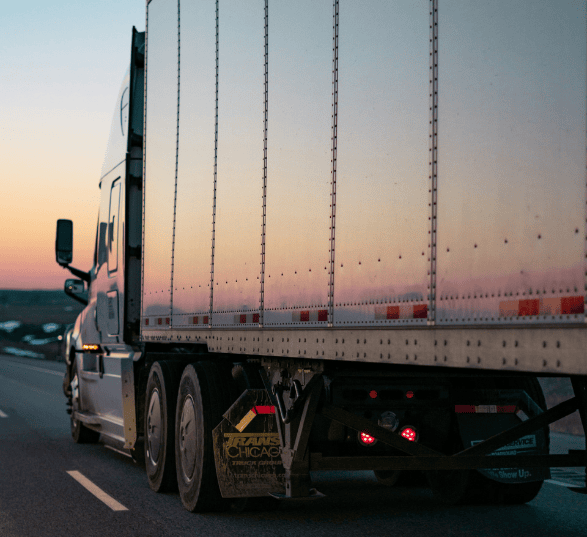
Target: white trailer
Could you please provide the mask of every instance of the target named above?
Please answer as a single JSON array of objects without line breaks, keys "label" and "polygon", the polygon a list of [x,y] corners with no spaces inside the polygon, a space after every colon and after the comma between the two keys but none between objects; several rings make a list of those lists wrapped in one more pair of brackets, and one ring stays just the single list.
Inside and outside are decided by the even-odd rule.
[{"label": "white trailer", "polygon": [[[118,97],[103,169],[94,266],[87,273],[71,267],[72,224],[58,222],[57,261],[83,280],[67,280],[65,291],[78,299],[85,280],[89,297],[71,335],[65,386],[75,441],[115,440],[136,455],[143,447],[149,484],[155,491],[177,487],[188,510],[216,509],[236,498],[296,498],[320,495],[310,485],[309,471],[336,469],[372,469],[385,484],[423,471],[437,498],[453,504],[476,498],[491,502],[524,503],[535,497],[552,466],[586,466],[585,452],[548,456],[549,424],[578,410],[587,425],[587,342],[585,300],[587,286],[586,163],[587,32],[585,3],[553,0],[470,2],[413,0],[353,2],[349,0],[285,2],[222,0],[147,0],[145,34],[133,31],[131,63]],[[576,397],[547,411],[538,376],[570,376]]]}]

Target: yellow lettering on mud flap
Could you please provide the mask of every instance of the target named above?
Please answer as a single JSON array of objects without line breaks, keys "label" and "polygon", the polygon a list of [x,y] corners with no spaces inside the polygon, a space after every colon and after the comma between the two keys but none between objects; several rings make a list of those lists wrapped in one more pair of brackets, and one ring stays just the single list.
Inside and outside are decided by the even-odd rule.
[{"label": "yellow lettering on mud flap", "polygon": [[225,441],[224,448],[229,458],[242,458],[275,457],[279,457],[279,447],[280,443],[278,433],[224,433]]}]

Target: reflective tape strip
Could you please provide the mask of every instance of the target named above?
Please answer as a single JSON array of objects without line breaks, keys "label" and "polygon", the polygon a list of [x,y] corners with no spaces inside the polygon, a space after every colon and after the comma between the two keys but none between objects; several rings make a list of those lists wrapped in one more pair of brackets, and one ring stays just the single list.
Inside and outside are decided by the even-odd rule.
[{"label": "reflective tape strip", "polygon": [[255,406],[255,410],[257,414],[275,414],[275,408],[274,406],[270,406],[266,405],[268,406]]},{"label": "reflective tape strip", "polygon": [[573,296],[571,297],[548,298],[502,301],[499,305],[499,317],[506,317],[535,316],[542,315],[561,315],[584,314],[584,297],[580,296]]},{"label": "reflective tape strip", "polygon": [[236,426],[236,428],[240,433],[248,426],[257,414],[275,414],[275,407],[267,405],[259,405],[252,408],[241,420]]},{"label": "reflective tape strip", "polygon": [[156,325],[161,326],[165,325],[166,326],[170,326],[171,322],[171,317],[154,317],[150,318],[146,317],[145,319],[144,317],[144,325],[147,326],[154,326]]},{"label": "reflective tape strip", "polygon": [[236,429],[240,432],[242,432],[250,423],[254,418],[256,415],[255,409],[251,409],[241,420],[236,426]]},{"label": "reflective tape strip", "polygon": [[292,322],[328,322],[328,309],[322,310],[304,310],[296,311],[292,312]]},{"label": "reflective tape strip", "polygon": [[455,413],[484,413],[482,414],[490,413],[515,413],[517,408],[516,405],[477,405],[479,406],[471,405],[455,405]]},{"label": "reflective tape strip", "polygon": [[259,313],[250,313],[246,314],[240,314],[234,315],[234,323],[237,324],[244,324],[259,323]]},{"label": "reflective tape strip", "polygon": [[427,319],[428,309],[427,304],[398,304],[400,305],[378,306],[375,307],[375,320],[388,320],[411,319]]},{"label": "reflective tape strip", "polygon": [[204,315],[202,316],[193,316],[192,319],[192,324],[196,325],[200,324],[204,324],[205,325],[209,324],[209,317],[208,315]]}]

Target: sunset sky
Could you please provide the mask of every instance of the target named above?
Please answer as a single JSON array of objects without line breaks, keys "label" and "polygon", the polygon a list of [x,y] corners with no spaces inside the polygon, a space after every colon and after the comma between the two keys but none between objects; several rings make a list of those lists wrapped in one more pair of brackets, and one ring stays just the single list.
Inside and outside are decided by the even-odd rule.
[{"label": "sunset sky", "polygon": [[[530,270],[571,269],[581,275],[584,184],[585,85],[585,5],[579,2],[493,0],[468,5],[448,1],[440,13],[438,256],[439,293],[449,293],[451,286]],[[91,266],[99,196],[98,183],[118,91],[129,61],[132,26],[144,31],[145,0],[55,1],[23,0],[5,7],[0,20],[0,120],[0,165],[2,171],[0,289],[57,289],[70,274],[54,263],[55,220],[65,217],[74,221],[74,266],[87,271]],[[349,300],[370,266],[383,287],[425,281],[428,264],[429,11],[426,2],[378,0],[366,6],[348,0],[341,2],[339,80],[337,198],[337,291],[342,300]],[[312,257],[323,273],[329,249],[332,15],[331,1],[275,2],[271,11],[266,279]],[[257,266],[260,250],[262,137],[264,4],[224,0],[220,44],[221,66],[215,271],[227,283],[239,265]],[[194,189],[196,159],[182,158],[193,152],[188,133],[201,113],[182,123],[181,143],[191,148],[179,158],[178,255],[193,229],[206,229],[201,272],[207,275],[209,224],[195,225],[192,200],[200,196]],[[188,40],[198,32],[185,32],[182,41],[183,103],[204,101],[188,66],[203,49]],[[215,67],[215,12],[209,11],[208,57],[210,70]],[[190,280],[194,269],[190,252],[183,251],[184,275],[177,255],[177,282]],[[207,76],[208,104],[213,102],[214,78]],[[210,111],[207,132],[211,152],[214,130]],[[175,111],[176,88],[170,85],[171,105]],[[164,206],[162,197],[153,196],[154,206]],[[182,11],[187,26],[190,3]],[[253,180],[241,181],[243,169]],[[212,178],[212,156],[206,173]],[[163,175],[152,173],[163,187]],[[273,287],[266,287],[268,305]]]},{"label": "sunset sky", "polygon": [[0,66],[0,178],[1,184],[0,289],[60,289],[70,273],[56,265],[54,249],[56,219],[66,218],[74,221],[74,266],[87,271],[91,267],[98,203],[98,184],[116,98],[130,58],[131,33],[133,25],[141,32],[145,28],[145,4],[142,0],[57,1],[22,0],[4,3],[0,20],[0,48],[2,55]]}]

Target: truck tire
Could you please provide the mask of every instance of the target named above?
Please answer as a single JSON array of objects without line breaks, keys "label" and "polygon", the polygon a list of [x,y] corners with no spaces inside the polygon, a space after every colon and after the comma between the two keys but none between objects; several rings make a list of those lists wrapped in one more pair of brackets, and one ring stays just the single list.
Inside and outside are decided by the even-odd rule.
[{"label": "truck tire", "polygon": [[101,433],[88,428],[80,421],[74,418],[74,413],[76,410],[80,410],[80,401],[79,370],[76,362],[74,362],[73,369],[73,376],[71,380],[69,397],[72,411],[70,417],[71,433],[75,442],[79,444],[90,443],[94,443],[98,442]]},{"label": "truck tire", "polygon": [[[475,470],[462,469],[452,470],[427,471],[426,476],[435,500],[442,504],[449,505],[492,504],[495,496],[495,488],[496,482],[492,481]],[[453,454],[463,450],[463,444],[459,437],[458,431],[454,430],[453,434],[457,439],[449,453]]]},{"label": "truck tire", "polygon": [[380,471],[375,470],[374,474],[379,484],[389,487],[397,485],[400,477],[402,474],[402,470],[390,470],[392,471],[378,470]]},{"label": "truck tire", "polygon": [[215,464],[212,430],[223,420],[222,414],[231,406],[231,379],[226,377],[214,362],[204,361],[188,365],[185,369],[180,381],[176,412],[176,438],[175,443],[177,479],[181,501],[187,510],[193,512],[217,511],[229,508],[232,501],[221,498]]},{"label": "truck tire", "polygon": [[396,470],[377,470],[373,472],[379,484],[390,487],[392,486],[407,487],[417,487],[426,485],[426,476],[420,471]]},{"label": "truck tire", "polygon": [[[544,480],[525,483],[511,483],[513,484],[493,482],[495,489],[495,493],[494,498],[496,503],[504,505],[519,505],[527,503],[535,498],[543,487]],[[537,377],[526,377],[521,379],[500,379],[498,387],[503,389],[507,388],[512,389],[523,389],[534,401],[541,409],[546,410],[547,408],[544,394]],[[549,426],[545,426],[544,431],[546,442],[546,451],[548,454],[550,443]]]},{"label": "truck tire", "polygon": [[164,361],[152,363],[146,387],[144,425],[145,437],[144,446],[145,464],[149,485],[155,492],[164,492],[176,490],[175,457],[174,443],[175,433],[175,405],[177,397],[177,378],[171,365]]},{"label": "truck tire", "polygon": [[[518,505],[526,503],[535,498],[543,485],[543,481],[524,483],[500,483],[490,479],[475,470],[452,470],[450,471],[431,471],[426,474],[435,499],[441,503],[450,505],[467,504],[487,504]],[[546,410],[546,404],[543,392],[536,377],[524,377],[517,379],[495,379],[494,389],[523,389],[542,409]],[[459,439],[455,441],[450,453],[455,453],[462,450],[463,446],[457,431],[453,431],[452,436]],[[546,444],[549,447],[549,429],[545,426]]]},{"label": "truck tire", "polygon": [[[468,503],[473,503],[475,496],[472,495],[473,489],[473,479],[474,471],[468,470],[441,470],[439,471],[430,471],[426,472],[427,479],[435,500],[444,505],[458,505]],[[459,448],[453,452],[461,451]]]}]

